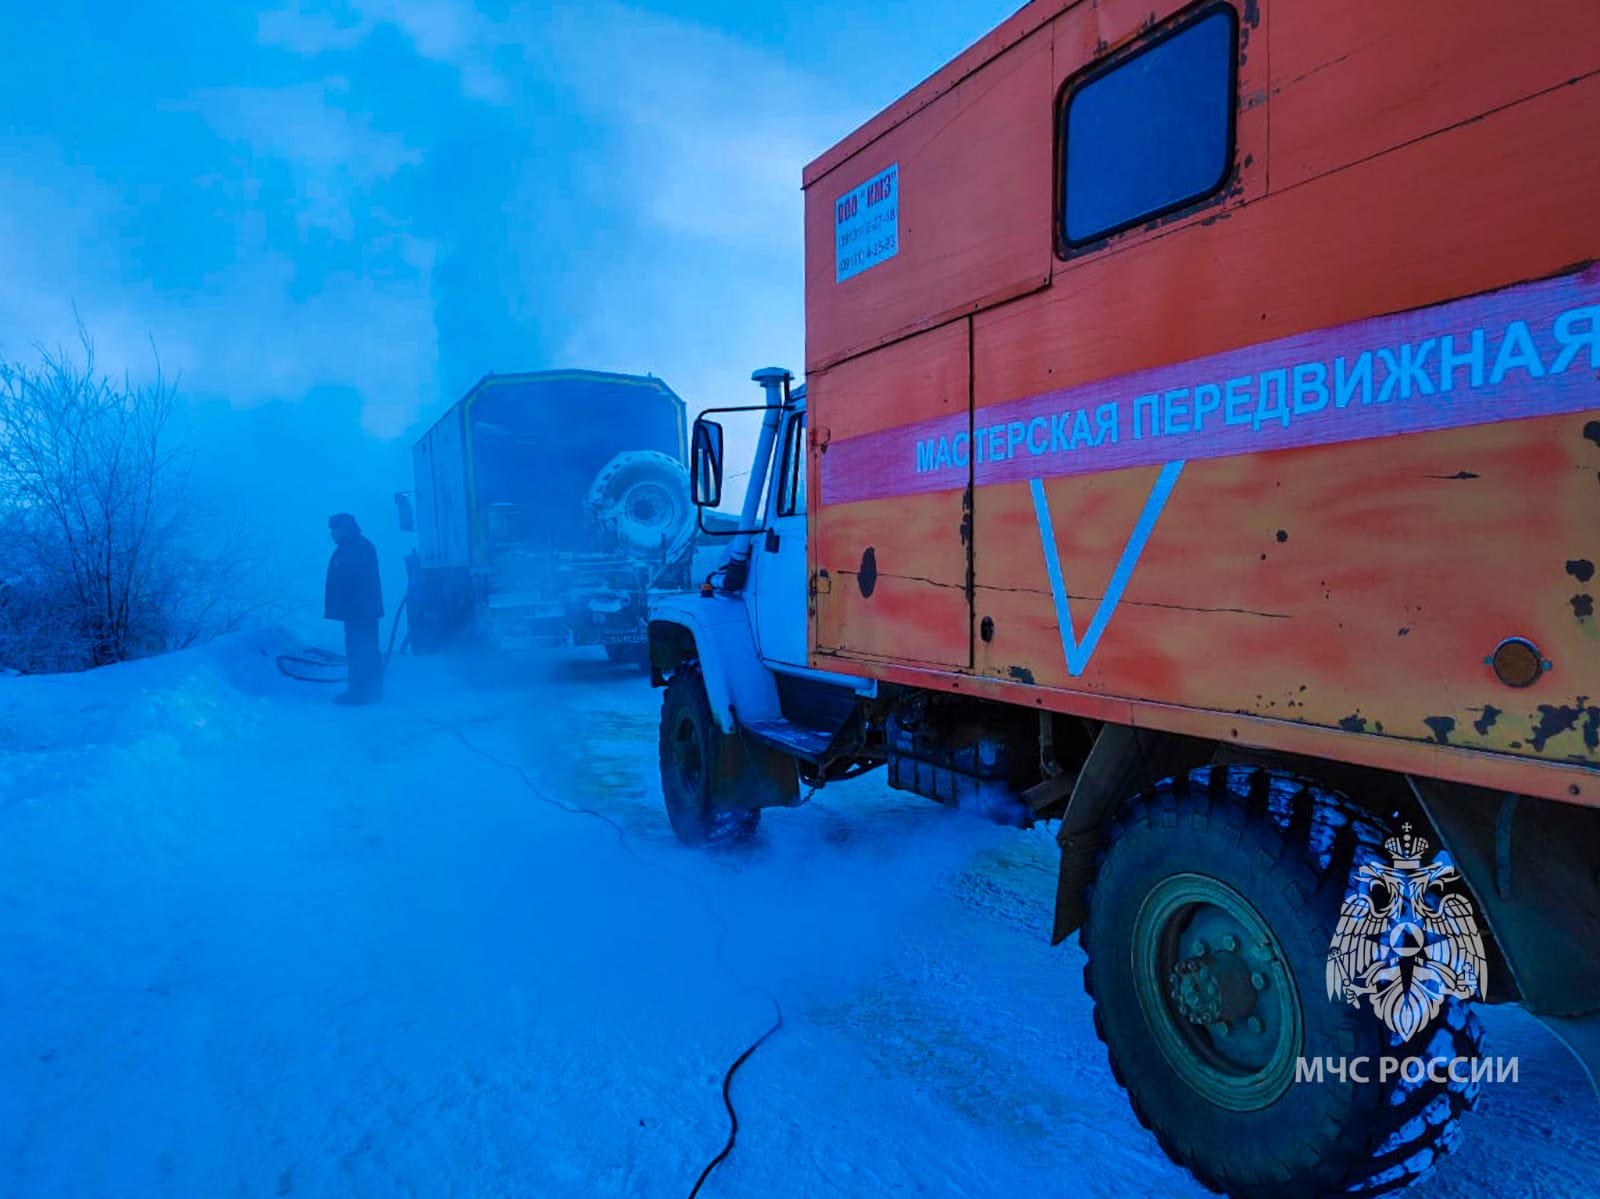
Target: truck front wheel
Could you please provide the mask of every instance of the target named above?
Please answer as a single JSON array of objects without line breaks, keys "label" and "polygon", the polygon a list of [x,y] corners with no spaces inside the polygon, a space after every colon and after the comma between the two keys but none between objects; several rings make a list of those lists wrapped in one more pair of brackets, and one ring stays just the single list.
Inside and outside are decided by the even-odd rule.
[{"label": "truck front wheel", "polygon": [[[1458,1117],[1475,1105],[1481,1085],[1464,1062],[1480,1056],[1481,1025],[1467,1006],[1453,997],[1407,1041],[1383,1025],[1365,1000],[1360,1006],[1327,997],[1328,958],[1354,863],[1383,858],[1383,830],[1351,802],[1297,778],[1268,770],[1217,766],[1168,781],[1125,805],[1107,832],[1080,939],[1088,958],[1084,973],[1098,1035],[1138,1117],[1171,1157],[1211,1188],[1241,1199],[1318,1199],[1327,1195],[1363,1196],[1398,1189],[1425,1177],[1459,1139]],[[1385,1073],[1384,1060],[1404,1068]]]},{"label": "truck front wheel", "polygon": [[742,841],[753,835],[759,823],[760,809],[720,808],[731,775],[730,758],[739,751],[738,737],[724,733],[715,723],[699,668],[683,666],[672,675],[664,692],[660,731],[659,755],[662,789],[670,825],[681,842],[694,847]]}]

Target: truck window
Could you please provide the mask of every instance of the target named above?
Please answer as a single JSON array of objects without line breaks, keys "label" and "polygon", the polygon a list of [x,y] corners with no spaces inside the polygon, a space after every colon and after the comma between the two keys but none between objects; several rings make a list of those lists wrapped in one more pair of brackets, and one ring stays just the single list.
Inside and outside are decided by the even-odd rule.
[{"label": "truck window", "polygon": [[1060,113],[1060,242],[1073,249],[1216,194],[1228,175],[1233,155],[1236,67],[1237,17],[1231,5],[1211,5],[1108,68],[1094,71],[1067,89]]},{"label": "truck window", "polygon": [[779,487],[777,495],[777,516],[802,515],[805,511],[804,411],[799,411],[790,416],[786,424],[782,448]]}]

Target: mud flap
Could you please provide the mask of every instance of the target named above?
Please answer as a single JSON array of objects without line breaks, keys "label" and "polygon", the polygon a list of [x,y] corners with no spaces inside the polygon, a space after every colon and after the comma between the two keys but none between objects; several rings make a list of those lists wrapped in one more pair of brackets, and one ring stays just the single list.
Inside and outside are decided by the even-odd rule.
[{"label": "mud flap", "polygon": [[[1411,786],[1465,878],[1515,984],[1515,994],[1532,1014],[1577,1017],[1600,1012],[1600,960],[1593,948],[1600,943],[1600,810],[1412,777]],[[1491,999],[1496,998],[1491,972]]]},{"label": "mud flap", "polygon": [[1571,1052],[1583,1068],[1598,1100],[1600,1100],[1600,1012],[1580,1017],[1560,1017],[1533,1013],[1534,1017],[1547,1027]]},{"label": "mud flap", "polygon": [[759,744],[741,732],[723,737],[718,776],[721,782],[714,792],[714,807],[721,811],[748,810],[776,806],[796,806],[799,802],[798,772],[795,760],[775,749]]},{"label": "mud flap", "polygon": [[1524,1007],[1559,1039],[1577,1059],[1600,1100],[1600,965],[1592,949],[1600,939],[1600,812],[1587,808],[1412,778],[1412,787],[1463,873],[1503,957]]}]

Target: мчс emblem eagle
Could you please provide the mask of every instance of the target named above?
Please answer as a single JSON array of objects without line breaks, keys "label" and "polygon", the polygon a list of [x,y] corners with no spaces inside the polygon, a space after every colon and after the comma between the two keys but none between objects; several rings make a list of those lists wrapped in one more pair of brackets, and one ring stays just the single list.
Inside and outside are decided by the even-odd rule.
[{"label": "\u043c\u0447\u0441 emblem eagle", "polygon": [[1357,1005],[1367,995],[1380,1019],[1405,1042],[1432,1019],[1449,996],[1465,998],[1485,995],[1487,966],[1482,940],[1469,899],[1459,893],[1444,893],[1444,886],[1461,878],[1448,858],[1422,864],[1429,842],[1411,834],[1411,824],[1404,824],[1401,837],[1390,837],[1384,844],[1393,862],[1375,861],[1361,865],[1355,872],[1332,942],[1327,968],[1328,997]]}]

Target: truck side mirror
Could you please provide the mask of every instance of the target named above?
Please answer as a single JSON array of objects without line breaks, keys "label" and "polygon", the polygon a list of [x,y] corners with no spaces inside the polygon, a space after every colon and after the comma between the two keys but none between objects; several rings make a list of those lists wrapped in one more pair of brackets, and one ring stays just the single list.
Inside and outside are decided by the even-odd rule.
[{"label": "truck side mirror", "polygon": [[691,498],[697,506],[714,508],[720,503],[723,483],[723,456],[724,432],[721,425],[714,421],[699,417],[693,428],[691,463]]},{"label": "truck side mirror", "polygon": [[415,521],[413,509],[409,495],[404,492],[394,494],[394,500],[397,507],[398,521],[401,532],[415,532]]}]

